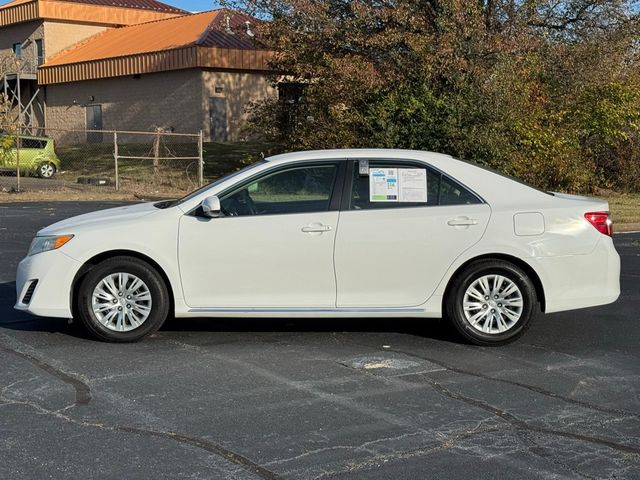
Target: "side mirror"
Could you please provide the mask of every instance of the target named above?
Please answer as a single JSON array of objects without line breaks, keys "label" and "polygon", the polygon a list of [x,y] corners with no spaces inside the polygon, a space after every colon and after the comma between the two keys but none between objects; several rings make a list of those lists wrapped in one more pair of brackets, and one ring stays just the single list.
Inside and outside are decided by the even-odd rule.
[{"label": "side mirror", "polygon": [[205,198],[202,202],[201,205],[204,216],[211,218],[215,218],[220,217],[225,215],[222,213],[220,200],[216,195]]}]

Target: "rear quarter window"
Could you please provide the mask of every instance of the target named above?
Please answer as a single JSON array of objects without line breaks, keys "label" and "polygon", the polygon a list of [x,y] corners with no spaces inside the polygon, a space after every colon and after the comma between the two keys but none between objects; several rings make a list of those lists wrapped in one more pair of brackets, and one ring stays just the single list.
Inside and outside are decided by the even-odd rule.
[{"label": "rear quarter window", "polygon": [[442,175],[440,182],[439,197],[438,205],[464,205],[477,204],[482,203],[478,197],[456,181],[446,176]]}]

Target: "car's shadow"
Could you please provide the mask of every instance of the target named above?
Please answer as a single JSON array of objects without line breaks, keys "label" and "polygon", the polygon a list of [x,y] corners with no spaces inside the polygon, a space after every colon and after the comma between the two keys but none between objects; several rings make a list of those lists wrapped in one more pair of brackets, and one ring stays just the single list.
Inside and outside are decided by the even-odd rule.
[{"label": "car's shadow", "polygon": [[[398,333],[459,343],[459,339],[446,322],[436,319],[396,318],[315,318],[295,319],[257,318],[182,318],[168,320],[162,327],[161,332],[209,332],[213,334],[217,332],[239,333],[279,332],[286,333],[293,332],[306,333],[355,332]],[[66,319],[37,317],[12,309],[16,299],[15,282],[0,283],[0,327],[8,330],[58,333],[84,339],[92,338],[76,323]]]}]

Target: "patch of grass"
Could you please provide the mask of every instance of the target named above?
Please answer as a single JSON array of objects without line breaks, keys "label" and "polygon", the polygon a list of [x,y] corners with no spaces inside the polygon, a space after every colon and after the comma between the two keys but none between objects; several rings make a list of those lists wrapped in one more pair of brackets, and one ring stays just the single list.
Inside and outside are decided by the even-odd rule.
[{"label": "patch of grass", "polygon": [[148,201],[167,198],[165,195],[155,196],[153,194],[145,195],[122,191],[117,192],[112,189],[107,190],[99,189],[82,189],[82,190],[62,188],[54,190],[39,190],[37,191],[27,190],[19,192],[0,192],[0,203],[31,202],[64,201],[129,201],[133,202]]},{"label": "patch of grass", "polygon": [[[166,157],[158,161],[158,166],[154,167],[152,158],[140,159],[118,159],[118,175],[121,189],[136,192],[165,192],[167,196],[182,196],[198,187],[198,151],[196,142],[179,142],[167,144],[163,142],[160,147],[159,157]],[[113,145],[109,143],[89,144],[62,145],[56,146],[56,152],[61,162],[61,170],[55,179],[73,183],[77,183],[79,177],[105,178],[115,182],[115,167]],[[275,150],[274,146],[260,142],[223,143],[208,142],[203,145],[204,179],[206,183],[239,169],[259,159],[262,153],[268,155]],[[153,143],[124,143],[118,145],[119,156],[140,157],[153,157]],[[174,159],[173,157],[193,157],[190,159]]]},{"label": "patch of grass", "polygon": [[612,194],[607,197],[614,221],[614,231],[635,231],[640,230],[640,194]]},{"label": "patch of grass", "polygon": [[[56,147],[56,152],[61,161],[62,172],[58,178],[63,180],[74,181],[77,176],[96,176],[113,178],[115,174],[113,148],[112,143],[96,144],[61,145]],[[276,146],[260,142],[247,142],[229,143],[207,142],[203,144],[204,175],[206,179],[212,180],[241,168],[259,159],[261,153],[268,155],[276,150]],[[135,160],[119,159],[119,174],[132,177],[147,178],[154,172],[152,160]],[[160,165],[163,172],[172,171],[178,175],[186,173],[190,176],[197,175],[197,160],[161,160]],[[174,143],[162,146],[161,157],[198,157],[197,145],[193,143]],[[153,156],[152,146],[148,144],[119,144],[119,156]]]}]

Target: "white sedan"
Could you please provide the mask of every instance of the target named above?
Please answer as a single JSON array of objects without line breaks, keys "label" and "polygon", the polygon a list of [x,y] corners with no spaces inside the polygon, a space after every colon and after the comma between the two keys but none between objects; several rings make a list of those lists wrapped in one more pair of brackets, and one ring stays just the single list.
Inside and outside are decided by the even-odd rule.
[{"label": "white sedan", "polygon": [[489,170],[441,154],[399,150],[335,150],[285,154],[259,161],[176,201],[140,204],[96,212],[64,220],[39,231],[17,273],[17,309],[43,316],[79,319],[98,339],[122,342],[135,341],[158,329],[170,312],[177,317],[447,317],[466,340],[479,345],[499,345],[515,340],[527,330],[537,310],[549,313],[612,303],[619,297],[620,260],[612,241],[612,223],[606,202],[596,199],[541,191]]}]

